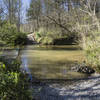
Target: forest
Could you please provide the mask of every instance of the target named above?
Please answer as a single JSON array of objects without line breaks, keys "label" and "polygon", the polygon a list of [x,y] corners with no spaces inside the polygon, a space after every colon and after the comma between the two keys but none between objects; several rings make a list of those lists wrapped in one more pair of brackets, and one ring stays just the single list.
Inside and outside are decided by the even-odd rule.
[{"label": "forest", "polygon": [[[44,89],[44,81],[46,79],[65,79],[69,78],[73,80],[77,79],[81,80],[84,75],[84,79],[87,84],[85,84],[89,86],[88,80],[85,80],[94,74],[100,75],[100,0],[24,0],[0,0],[0,100],[60,100],[65,100],[62,95],[62,99],[59,96],[59,99],[50,98],[46,95],[49,98],[42,98],[41,96],[46,90],[51,89],[47,83],[48,87],[45,87],[47,89]],[[82,96],[78,95],[75,100],[85,100],[83,94]],[[38,96],[34,95],[36,90],[32,87],[38,88],[37,91],[41,94]],[[66,95],[66,98],[70,98],[67,100],[74,100],[73,96]],[[17,52],[17,56],[13,59],[13,52]],[[86,100],[91,100],[92,96],[88,95]],[[91,84],[97,84],[92,80]],[[97,98],[92,100],[99,100],[100,97]],[[99,83],[99,76],[96,81]],[[39,82],[32,82],[37,79]],[[41,78],[44,78],[43,82],[41,82]],[[79,75],[81,74],[81,76],[75,76],[76,74]],[[79,85],[81,87],[81,81]],[[43,90],[39,89],[43,87]],[[86,93],[88,90],[86,87]],[[81,94],[82,91],[79,89]],[[8,54],[12,53],[10,56]],[[39,83],[42,84],[43,85],[39,85]],[[95,90],[93,92],[95,95]],[[54,87],[53,89],[57,90]],[[74,86],[77,86],[78,82],[77,84]],[[66,85],[69,86],[69,84]],[[84,98],[78,98],[83,97]]]},{"label": "forest", "polygon": [[35,34],[36,41],[43,44],[50,44],[54,45],[58,44],[79,44],[84,51],[85,51],[86,57],[86,62],[91,65],[95,67],[98,67],[99,65],[99,39],[100,25],[99,21],[100,15],[99,9],[100,11],[100,5],[99,7],[100,1],[98,0],[58,0],[51,1],[47,0],[44,0],[42,3],[41,0],[31,0],[30,6],[27,13],[29,23],[32,24],[29,30],[32,30]]}]

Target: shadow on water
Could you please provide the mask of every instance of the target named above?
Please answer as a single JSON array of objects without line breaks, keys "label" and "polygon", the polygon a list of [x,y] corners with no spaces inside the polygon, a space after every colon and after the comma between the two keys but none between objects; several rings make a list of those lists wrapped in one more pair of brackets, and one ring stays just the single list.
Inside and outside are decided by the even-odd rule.
[{"label": "shadow on water", "polygon": [[76,50],[81,50],[81,47],[77,45],[66,45],[68,46],[65,45],[61,46],[57,45],[53,46],[55,45],[45,45],[47,46],[39,45],[34,45],[34,47],[31,46],[33,45],[28,45],[28,49],[27,47],[26,50],[55,50],[53,51],[58,50],[62,50],[60,51],[65,50],[71,51]]},{"label": "shadow on water", "polygon": [[31,72],[28,66],[28,59],[26,57],[22,57],[21,60],[22,64],[21,67],[22,65],[22,70],[26,72],[29,76],[29,78],[32,82],[32,77]]}]

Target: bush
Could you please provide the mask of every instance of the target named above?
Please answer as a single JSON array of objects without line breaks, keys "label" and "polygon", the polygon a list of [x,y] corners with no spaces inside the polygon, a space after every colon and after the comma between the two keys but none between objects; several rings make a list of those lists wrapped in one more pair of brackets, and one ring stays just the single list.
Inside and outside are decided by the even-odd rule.
[{"label": "bush", "polygon": [[3,24],[1,28],[0,26],[0,38],[1,40],[6,42],[8,44],[16,45],[21,44],[25,44],[26,42],[26,34],[22,33],[17,31],[17,29],[15,25],[12,25],[6,22],[6,23]]},{"label": "bush", "polygon": [[23,45],[27,43],[27,35],[25,33],[19,32],[15,35],[14,40],[14,45],[19,45],[19,44]]},{"label": "bush", "polygon": [[44,37],[42,41],[42,44],[49,45],[53,44],[53,39],[49,37]]},{"label": "bush", "polygon": [[6,23],[1,27],[0,32],[0,36],[1,40],[8,42],[7,43],[12,41],[12,39],[17,32],[16,28],[15,27],[15,26],[8,24],[10,23]]},{"label": "bush", "polygon": [[[47,29],[41,28],[40,28],[38,32],[35,33],[35,35],[36,41],[42,44],[52,44],[53,42],[53,36],[50,34],[49,36],[49,31],[45,30]],[[51,36],[50,37],[50,35],[51,35]]]},{"label": "bush", "polygon": [[[78,34],[76,32],[70,33],[67,34],[66,32],[62,33],[62,30],[59,28],[54,29],[52,28],[53,29],[48,29],[48,30],[44,28],[40,28],[38,32],[35,32],[36,41],[43,44],[55,44],[58,42],[54,43],[54,41],[57,41],[62,40],[62,41],[60,41],[62,45],[65,44],[68,44],[71,43],[69,44],[76,43],[76,40],[78,40]],[[62,38],[63,39],[65,40],[66,39],[65,43],[63,42]]]},{"label": "bush", "polygon": [[[98,68],[100,71],[100,44],[99,39],[100,41],[100,35],[99,37],[100,32],[94,32],[94,34],[93,32],[94,36],[88,36],[86,39],[86,44],[84,45],[86,45],[84,49],[85,51],[87,63],[91,65],[98,71]],[[91,35],[92,35],[92,34],[91,33]]]},{"label": "bush", "polygon": [[32,95],[30,88],[30,83],[28,82],[28,78],[26,74],[21,72],[20,69],[20,62],[15,60],[13,60],[10,64],[6,62],[6,61],[2,59],[2,61],[0,63],[0,100],[32,100],[32,96],[31,93]]},{"label": "bush", "polygon": [[[86,61],[87,65],[92,66],[96,71],[100,71],[100,25],[99,20],[96,15],[95,13],[94,15],[94,13],[87,10],[86,11],[90,13],[89,15],[87,14],[82,13],[84,14],[83,17],[83,18],[87,19],[82,22],[84,23],[77,22],[76,27],[75,27],[78,31],[81,36],[80,41],[82,42],[80,42],[83,49],[85,53],[86,59]],[[88,9],[88,6],[87,7]]]}]

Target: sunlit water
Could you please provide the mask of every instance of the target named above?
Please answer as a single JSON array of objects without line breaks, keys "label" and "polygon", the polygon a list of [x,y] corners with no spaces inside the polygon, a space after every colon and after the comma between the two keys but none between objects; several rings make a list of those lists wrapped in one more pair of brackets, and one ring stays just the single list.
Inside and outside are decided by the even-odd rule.
[{"label": "sunlit water", "polygon": [[[70,68],[75,65],[74,64],[82,62],[85,59],[83,51],[77,46],[73,45],[74,46],[47,46],[31,45],[27,45],[26,47],[19,52],[19,58],[21,58],[22,63],[22,67],[29,75],[30,79],[32,79],[32,77],[35,77],[39,79],[72,79],[71,81],[67,80],[65,83],[65,80],[62,84],[62,80],[60,83],[54,83],[43,85],[38,86],[33,85],[34,91],[36,91],[35,96],[35,97],[40,97],[35,100],[100,100],[100,75],[87,77],[89,76],[79,73],[70,71]],[[18,55],[18,49],[6,49],[8,50],[4,50],[4,55],[9,58],[16,58]],[[81,80],[78,78],[86,78],[82,80]],[[75,81],[74,79],[79,79]]]},{"label": "sunlit water", "polygon": [[84,54],[82,50],[77,46],[73,45],[69,46],[71,45],[65,46],[45,46],[33,45],[35,46],[31,45],[27,45],[29,46],[26,46],[24,50],[22,50],[21,55],[21,59],[24,67],[27,72],[32,74],[35,77],[41,79],[68,79],[79,78],[86,77],[86,75],[75,72],[70,71],[70,68],[76,64],[74,63],[79,63],[83,61],[84,59]]}]

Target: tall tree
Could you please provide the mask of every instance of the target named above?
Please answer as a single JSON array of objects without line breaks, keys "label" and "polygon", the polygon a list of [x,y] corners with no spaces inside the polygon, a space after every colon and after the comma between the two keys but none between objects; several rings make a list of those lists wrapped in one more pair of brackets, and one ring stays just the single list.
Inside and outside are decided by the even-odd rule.
[{"label": "tall tree", "polygon": [[39,28],[39,22],[42,11],[42,7],[41,0],[31,0],[30,7],[28,10],[28,13],[27,14],[30,20],[36,20],[37,24],[37,28]]},{"label": "tall tree", "polygon": [[15,18],[17,10],[17,0],[3,0],[5,6],[8,13],[9,18],[8,16],[8,18],[10,23],[14,23],[15,22]]},{"label": "tall tree", "polygon": [[21,19],[20,21],[21,13],[22,1],[20,0],[3,0],[3,3],[6,8],[7,9],[5,9],[8,16],[8,19],[11,24],[16,24],[18,31],[20,31],[20,27]]},{"label": "tall tree", "polygon": [[20,31],[20,27],[21,21],[20,17],[21,19],[21,10],[22,4],[21,0],[18,0],[18,4],[17,11],[18,15],[17,13],[17,26],[19,33]]}]

